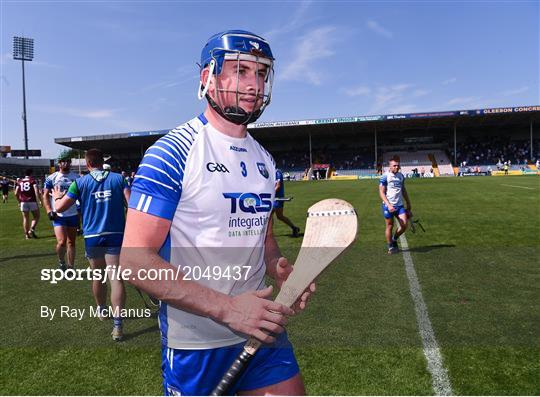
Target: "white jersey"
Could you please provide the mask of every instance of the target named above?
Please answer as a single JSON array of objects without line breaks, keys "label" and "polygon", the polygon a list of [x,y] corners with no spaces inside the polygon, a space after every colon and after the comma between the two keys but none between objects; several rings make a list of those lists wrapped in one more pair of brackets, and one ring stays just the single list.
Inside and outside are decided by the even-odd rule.
[{"label": "white jersey", "polygon": [[[57,171],[47,177],[45,181],[44,187],[52,191],[54,187],[59,186],[62,192],[67,192],[72,182],[79,178],[79,175],[73,172],[65,174],[61,172]],[[59,217],[68,217],[78,215],[77,209],[77,205],[73,203],[73,205],[63,212],[56,215]],[[49,196],[49,201],[50,201],[52,210],[55,211],[55,204],[52,196]]]},{"label": "white jersey", "polygon": [[380,184],[386,187],[386,196],[389,202],[393,206],[403,206],[402,192],[405,182],[405,177],[401,172],[393,173],[387,170],[380,179]]},{"label": "white jersey", "polygon": [[[264,288],[264,242],[275,193],[275,164],[271,155],[248,134],[245,138],[232,138],[218,131],[207,121],[203,114],[169,132],[146,151],[133,182],[129,207],[147,213],[173,221],[165,243],[160,252],[161,256],[183,272],[186,277],[214,290],[233,296],[246,292]],[[243,342],[246,337],[208,318],[183,311],[162,303],[159,318],[163,344],[170,348],[187,349],[203,349],[221,347]]]}]

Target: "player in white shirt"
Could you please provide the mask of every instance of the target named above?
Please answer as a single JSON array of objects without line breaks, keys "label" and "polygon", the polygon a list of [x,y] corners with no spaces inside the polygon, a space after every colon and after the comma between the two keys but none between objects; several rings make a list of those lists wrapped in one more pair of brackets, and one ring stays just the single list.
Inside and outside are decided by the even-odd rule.
[{"label": "player in white shirt", "polygon": [[[282,255],[272,233],[271,212],[275,194],[275,164],[271,155],[247,133],[247,124],[256,120],[270,101],[274,59],[268,43],[261,37],[249,32],[235,30],[220,33],[211,37],[202,51],[199,98],[207,98],[208,104],[204,113],[172,130],[146,151],[133,182],[121,258],[122,266],[134,270],[178,270],[179,278],[164,277],[155,281],[135,279],[129,282],[161,301],[159,320],[162,338],[162,368],[165,394],[209,394],[229,367],[249,336],[254,336],[268,345],[257,354],[231,392],[253,394],[305,394],[304,386],[292,348],[283,328],[293,310],[271,301],[272,289],[265,287],[264,274],[275,278],[278,289],[293,269]],[[313,284],[296,303],[295,310],[302,310],[315,288]]]},{"label": "player in white shirt", "polygon": [[[56,251],[59,262],[59,268],[63,270],[74,267],[76,251],[76,245],[77,229],[79,225],[79,218],[76,205],[74,204],[65,211],[61,213],[57,213],[55,209],[55,204],[52,195],[53,190],[57,185],[63,192],[67,192],[72,182],[79,178],[78,174],[70,170],[71,162],[70,158],[59,157],[58,161],[59,171],[55,172],[47,177],[44,184],[43,197],[42,201],[46,209],[48,217],[52,222],[57,242],[56,247]],[[66,265],[66,250],[67,252],[67,268]]]},{"label": "player in white shirt", "polygon": [[[388,253],[393,254],[398,252],[398,247],[397,240],[401,234],[405,233],[408,223],[408,217],[411,210],[411,206],[408,194],[405,185],[405,177],[399,170],[400,166],[398,160],[392,159],[389,163],[389,170],[382,175],[379,186],[379,194],[382,200],[382,212],[385,219],[386,228],[385,229],[385,235],[388,245]],[[399,226],[393,234],[394,217],[398,220]],[[403,206],[403,198],[406,202],[406,207]]]}]

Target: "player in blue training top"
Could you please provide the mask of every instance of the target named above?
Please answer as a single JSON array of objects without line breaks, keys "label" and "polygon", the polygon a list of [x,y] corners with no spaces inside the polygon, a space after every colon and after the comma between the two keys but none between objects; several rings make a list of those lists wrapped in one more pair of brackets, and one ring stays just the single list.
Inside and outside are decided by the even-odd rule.
[{"label": "player in blue training top", "polygon": [[80,176],[70,170],[71,160],[68,156],[60,156],[58,160],[59,171],[55,172],[47,177],[44,184],[43,196],[42,201],[45,207],[48,217],[52,221],[57,242],[56,247],[56,252],[58,257],[60,269],[66,270],[66,250],[67,252],[67,268],[73,268],[76,254],[76,245],[77,229],[79,225],[79,218],[76,203],[61,213],[57,213],[54,201],[52,198],[52,192],[55,187],[59,187],[62,192],[66,193],[70,185]]},{"label": "player in blue training top", "polygon": [[[81,207],[86,254],[92,269],[103,269],[107,267],[110,271],[119,265],[119,257],[125,225],[125,209],[130,196],[130,191],[125,180],[120,174],[103,170],[103,153],[98,149],[89,149],[85,156],[89,173],[73,182],[65,194],[58,186],[53,191],[56,211],[61,213],[72,206],[78,199]],[[94,280],[92,286],[94,298],[97,305],[98,317],[102,320],[111,313],[114,321],[112,336],[113,340],[120,341],[123,337],[122,320],[121,313],[125,303],[125,291],[123,282],[115,277],[108,277],[111,283],[111,300],[112,306],[108,311],[106,307],[107,293],[107,285],[99,280]]]},{"label": "player in blue training top", "polygon": [[[393,254],[399,252],[397,241],[400,235],[404,233],[407,227],[408,221],[408,215],[411,210],[411,206],[408,194],[405,185],[405,177],[399,170],[400,166],[398,160],[392,159],[389,163],[389,170],[382,175],[379,186],[379,194],[382,200],[382,211],[386,224],[385,235],[388,245],[388,254]],[[398,220],[399,226],[393,235],[394,216]],[[403,205],[403,197],[406,202],[406,209]]]},{"label": "player in blue training top", "polygon": [[[228,369],[248,338],[252,335],[267,345],[258,352],[230,393],[252,394],[300,395],[306,393],[292,348],[284,330],[287,319],[295,311],[271,300],[272,288],[265,285],[265,274],[275,279],[278,289],[293,269],[282,255],[272,232],[272,208],[275,195],[275,164],[273,158],[247,131],[247,125],[257,120],[270,101],[274,59],[269,45],[262,37],[246,31],[234,30],[216,34],[209,39],[201,54],[199,97],[208,101],[205,112],[169,132],[146,151],[134,179],[121,256],[122,266],[132,269],[135,275],[140,269],[174,272],[175,278],[163,277],[159,280],[129,280],[137,287],[161,301],[159,318],[162,341],[162,369],[164,392],[169,395],[208,395]],[[311,285],[297,302],[295,310],[302,310],[315,286]]]},{"label": "player in blue training top", "polygon": [[280,169],[276,169],[276,177],[275,196],[276,200],[274,202],[274,211],[278,219],[288,225],[292,230],[292,234],[294,238],[299,236],[300,229],[296,226],[293,223],[289,218],[284,215],[284,200],[277,200],[278,198],[282,199],[285,197],[284,188],[283,174]]}]

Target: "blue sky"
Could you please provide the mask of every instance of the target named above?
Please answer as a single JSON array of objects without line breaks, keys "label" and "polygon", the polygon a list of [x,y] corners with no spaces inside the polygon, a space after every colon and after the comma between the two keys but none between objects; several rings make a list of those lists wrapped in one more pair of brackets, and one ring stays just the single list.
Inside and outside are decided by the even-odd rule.
[{"label": "blue sky", "polygon": [[216,32],[228,29],[247,29],[264,36],[269,40],[276,59],[273,101],[259,121],[271,121],[328,117],[463,109],[539,104],[539,1],[488,2],[330,1],[154,1],[123,2],[105,1],[1,1],[1,121],[0,144],[23,148],[21,65],[12,59],[12,37],[19,34],[35,39],[35,60],[26,66],[28,129],[31,149],[42,149],[44,157],[56,156],[64,147],[54,144],[54,137],[87,135],[172,128],[203,111],[204,104],[196,99],[198,80],[197,62],[206,39]]}]

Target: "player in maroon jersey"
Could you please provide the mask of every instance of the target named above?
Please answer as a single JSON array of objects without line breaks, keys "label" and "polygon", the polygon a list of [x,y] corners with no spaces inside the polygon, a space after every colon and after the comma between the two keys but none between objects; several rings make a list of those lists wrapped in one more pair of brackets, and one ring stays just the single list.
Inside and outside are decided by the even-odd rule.
[{"label": "player in maroon jersey", "polygon": [[[30,239],[32,237],[36,238],[35,229],[40,217],[40,211],[38,206],[38,202],[41,206],[38,187],[36,181],[32,175],[32,169],[27,169],[25,172],[25,177],[18,181],[15,191],[15,196],[20,205],[20,209],[23,215],[23,227],[26,239]],[[33,219],[30,225],[30,212],[32,213]]]}]

